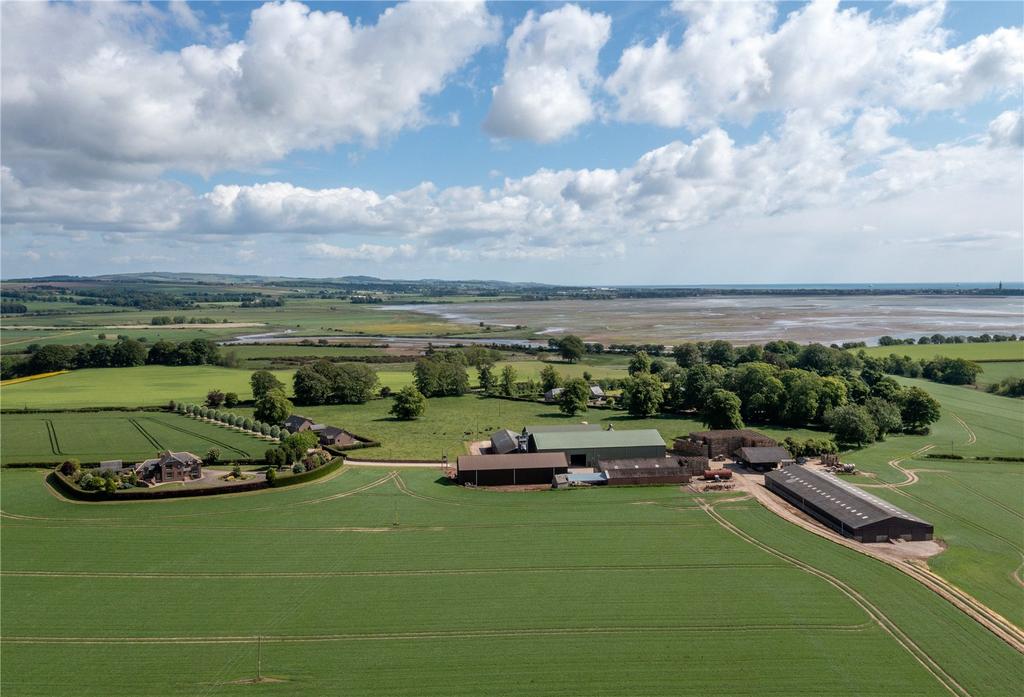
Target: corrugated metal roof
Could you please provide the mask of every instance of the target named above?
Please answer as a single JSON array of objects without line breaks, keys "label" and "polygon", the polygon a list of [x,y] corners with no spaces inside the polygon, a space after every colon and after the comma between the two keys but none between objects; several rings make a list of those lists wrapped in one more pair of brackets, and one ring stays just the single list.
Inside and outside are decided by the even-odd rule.
[{"label": "corrugated metal roof", "polygon": [[539,451],[624,447],[665,446],[665,442],[658,431],[654,429],[640,429],[638,430],[604,431],[598,430],[588,431],[534,432],[532,436],[534,444]]},{"label": "corrugated metal roof", "polygon": [[754,464],[770,463],[773,464],[792,459],[792,455],[788,451],[781,447],[744,447],[739,449],[740,458],[746,462]]},{"label": "corrugated metal roof", "polygon": [[503,429],[491,435],[491,446],[494,453],[501,454],[506,454],[514,452],[518,450],[518,434],[508,429]]},{"label": "corrugated metal roof", "polygon": [[519,469],[558,468],[566,468],[568,463],[564,453],[516,453],[518,454],[464,455],[458,457],[457,464],[459,471]]},{"label": "corrugated metal roof", "polygon": [[926,521],[830,474],[797,465],[767,473],[765,477],[830,514],[850,528],[854,529],[892,518],[898,518],[929,525]]}]

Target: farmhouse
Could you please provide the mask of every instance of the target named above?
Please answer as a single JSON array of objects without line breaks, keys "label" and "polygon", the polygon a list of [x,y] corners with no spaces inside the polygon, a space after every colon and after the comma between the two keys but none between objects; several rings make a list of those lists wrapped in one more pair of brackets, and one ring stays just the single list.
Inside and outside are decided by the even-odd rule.
[{"label": "farmhouse", "polygon": [[782,447],[772,446],[768,447],[743,447],[738,449],[735,454],[737,460],[758,471],[769,470],[785,464],[792,464],[793,459],[790,453]]},{"label": "farmhouse", "polygon": [[738,449],[746,447],[771,447],[779,445],[776,441],[756,431],[748,429],[729,429],[725,430],[715,430],[690,433],[687,438],[677,438],[674,443],[674,450],[682,454],[691,455],[702,455],[712,458],[720,456],[732,457]]},{"label": "farmhouse", "polygon": [[572,466],[585,466],[596,467],[600,460],[649,458],[665,458],[665,442],[657,430],[651,429],[617,431],[600,429],[542,430],[535,427],[526,427],[529,437],[528,446],[530,453],[542,453],[561,452],[567,455]]},{"label": "farmhouse", "polygon": [[496,486],[505,485],[550,484],[556,475],[565,474],[568,470],[568,459],[564,453],[550,452],[552,453],[524,453],[497,455],[462,455],[457,458],[457,479],[460,484],[487,485]]},{"label": "farmhouse", "polygon": [[180,452],[164,451],[156,458],[147,459],[135,466],[135,473],[139,479],[159,483],[175,481],[187,481],[202,478],[202,460],[197,456],[188,452]]},{"label": "farmhouse", "polygon": [[890,539],[898,539],[919,541],[933,539],[933,526],[920,518],[841,480],[834,475],[795,465],[765,474],[766,488],[836,531],[860,542],[884,542]]},{"label": "farmhouse", "polygon": [[283,423],[282,427],[291,433],[295,433],[312,429],[315,424],[311,419],[296,415],[289,416]]},{"label": "farmhouse", "polygon": [[350,433],[342,429],[331,426],[321,426],[313,429],[318,436],[320,445],[342,447],[355,444],[359,440]]}]

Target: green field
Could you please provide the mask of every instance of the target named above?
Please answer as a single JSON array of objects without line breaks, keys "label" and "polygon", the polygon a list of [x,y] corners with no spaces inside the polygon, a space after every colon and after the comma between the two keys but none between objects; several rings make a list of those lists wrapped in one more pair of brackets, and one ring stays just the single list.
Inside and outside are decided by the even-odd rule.
[{"label": "green field", "polygon": [[[434,470],[347,469],[334,477],[291,489],[201,500],[71,505],[45,492],[42,471],[8,470],[2,472],[3,645],[0,686],[5,696],[311,694],[438,695],[947,695],[951,680],[974,697],[1014,695],[1024,677],[1018,655],[946,602],[888,566],[817,538],[778,519],[751,501],[719,505],[720,515],[753,539],[743,538],[697,506],[692,496],[672,487],[501,494],[440,485]],[[259,635],[262,674],[283,681],[244,686],[235,683],[254,676]],[[944,671],[941,683],[924,665]]]},{"label": "green field", "polygon": [[173,413],[155,412],[118,412],[7,414],[3,416],[0,432],[0,462],[5,463],[59,463],[73,457],[87,463],[115,459],[133,462],[152,457],[160,450],[190,451],[202,456],[209,448],[219,448],[223,459],[242,458],[261,458],[268,445],[266,441],[229,428],[200,421]]},{"label": "green field", "polygon": [[999,362],[982,362],[981,365],[983,372],[977,377],[977,383],[980,387],[1001,382],[1004,378],[1020,378],[1024,377],[1024,361],[1001,361]]},{"label": "green field", "polygon": [[980,343],[877,346],[854,350],[855,352],[863,350],[869,355],[881,357],[893,354],[919,359],[929,359],[939,355],[954,358],[963,358],[974,361],[1008,360],[1015,361],[1024,361],[1024,340],[1015,342],[998,342]]},{"label": "green field", "polygon": [[[922,469],[917,483],[896,489],[877,489],[873,491],[933,523],[938,536],[950,546],[946,552],[928,561],[932,569],[1018,624],[1024,626],[1024,588],[1015,578],[1024,560],[1024,463],[981,462],[928,459],[922,455],[902,462],[905,469]],[[908,457],[917,450],[931,445],[934,453],[952,453],[964,456],[1024,456],[1024,402],[961,387],[900,378],[901,383],[919,385],[938,399],[944,408],[942,417],[925,436],[896,436],[845,456],[863,470],[876,475],[880,481],[901,482],[907,477],[887,462]]]}]

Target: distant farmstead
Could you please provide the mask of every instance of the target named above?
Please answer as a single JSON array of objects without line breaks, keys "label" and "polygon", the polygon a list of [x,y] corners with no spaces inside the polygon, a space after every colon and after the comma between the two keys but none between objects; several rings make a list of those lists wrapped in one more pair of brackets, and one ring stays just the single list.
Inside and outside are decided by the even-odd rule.
[{"label": "distant farmstead", "polygon": [[766,488],[841,534],[861,542],[885,542],[891,539],[914,541],[932,540],[934,529],[932,524],[828,473],[818,471],[801,466],[795,465],[769,472],[764,476]]}]

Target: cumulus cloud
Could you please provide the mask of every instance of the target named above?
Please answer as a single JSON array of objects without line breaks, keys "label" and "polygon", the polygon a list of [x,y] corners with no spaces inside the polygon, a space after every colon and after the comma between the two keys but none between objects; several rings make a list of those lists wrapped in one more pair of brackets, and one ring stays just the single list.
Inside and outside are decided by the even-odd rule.
[{"label": "cumulus cloud", "polygon": [[793,108],[810,109],[821,115],[869,106],[926,111],[956,108],[975,102],[991,94],[1019,92],[1024,73],[1024,35],[1020,27],[999,29],[956,46],[949,46],[950,33],[942,27],[943,3],[891,6],[887,12],[842,8],[834,1],[810,2],[776,24],[776,9],[769,4],[678,2],[673,7],[688,23],[681,40],[675,44],[664,34],[651,43],[637,42],[622,53],[616,71],[606,79],[605,87],[617,100],[616,116],[621,120],[652,123],[668,127],[706,127],[722,119],[745,122],[762,112],[784,112]]},{"label": "cumulus cloud", "polygon": [[611,21],[607,15],[589,12],[574,5],[565,5],[560,8],[537,16],[531,9],[507,41],[508,54],[501,84],[493,89],[493,100],[483,127],[494,136],[525,139],[540,142],[550,142],[565,136],[594,117],[594,107],[591,101],[591,91],[598,82],[597,65],[598,53],[610,37]]},{"label": "cumulus cloud", "polygon": [[75,180],[151,178],[173,168],[208,174],[218,170],[254,166],[294,151],[356,141],[372,144],[403,129],[420,127],[429,121],[423,99],[441,91],[451,76],[484,45],[497,39],[499,23],[481,3],[409,3],[386,9],[374,24],[354,23],[343,13],[314,11],[297,2],[267,3],[253,11],[244,39],[224,45],[192,45],[175,52],[158,49],[159,23],[173,21],[189,26],[198,20],[186,5],[172,5],[170,16],[147,5],[103,3],[88,5],[45,3],[3,3],[4,35],[2,50],[4,162],[23,178]]},{"label": "cumulus cloud", "polygon": [[[706,225],[765,219],[807,210],[852,210],[925,192],[945,192],[950,199],[980,191],[1018,195],[1022,183],[1018,150],[991,147],[984,137],[923,149],[884,135],[891,120],[886,113],[871,113],[863,125],[823,124],[809,112],[793,111],[774,132],[750,144],[738,145],[725,130],[715,127],[690,140],[677,140],[643,154],[630,166],[617,169],[542,169],[522,178],[505,178],[500,185],[437,187],[430,183],[387,194],[353,187],[312,189],[285,182],[215,186],[209,193],[195,195],[180,185],[140,185],[111,199],[110,193],[26,186],[5,170],[3,223],[11,231],[98,229],[127,238],[140,235],[172,235],[179,239],[219,241],[270,233],[307,236],[306,252],[324,259],[378,261],[388,259],[411,259],[429,251],[462,249],[476,258],[554,258],[570,253],[602,259],[623,245],[645,243],[664,235],[677,240]],[[331,237],[338,235],[365,239],[363,244],[336,246]]]},{"label": "cumulus cloud", "polygon": [[1004,111],[989,124],[988,135],[989,143],[994,147],[1000,147],[1009,146],[1018,148],[1024,146],[1024,120],[1020,111]]}]

